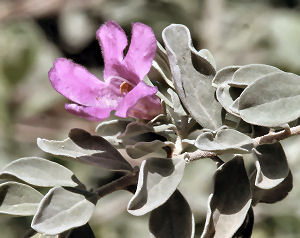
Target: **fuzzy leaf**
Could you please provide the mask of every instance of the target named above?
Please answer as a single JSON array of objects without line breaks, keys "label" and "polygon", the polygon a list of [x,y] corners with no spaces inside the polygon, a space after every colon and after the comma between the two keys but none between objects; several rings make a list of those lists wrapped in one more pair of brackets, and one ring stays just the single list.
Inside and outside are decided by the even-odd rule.
[{"label": "fuzzy leaf", "polygon": [[208,209],[205,226],[201,238],[231,238],[237,231],[243,223],[251,206],[251,192],[248,178],[242,157],[236,155],[236,157],[222,165],[218,168],[215,174],[214,189],[213,194],[210,195],[208,201]]},{"label": "fuzzy leaf", "polygon": [[242,92],[239,88],[230,87],[229,85],[224,83],[217,87],[216,94],[217,99],[226,111],[236,116],[240,116],[239,115],[238,109],[236,104],[239,99],[239,97]]},{"label": "fuzzy leaf", "polygon": [[155,141],[147,142],[139,142],[134,145],[132,145],[126,146],[126,151],[129,156],[134,159],[137,159],[147,155],[148,158],[153,157],[162,158],[166,158],[168,154],[166,149],[163,149],[168,146],[174,147],[174,144],[170,142],[164,142],[157,140],[153,140]]},{"label": "fuzzy leaf", "polygon": [[170,198],[162,205],[151,212],[149,222],[149,228],[152,236],[156,238],[194,238],[194,218],[192,212],[188,203],[182,195],[177,189]]},{"label": "fuzzy leaf", "polygon": [[269,74],[257,80],[246,88],[241,95],[239,101],[239,110],[241,118],[247,122],[253,124],[268,127],[277,127],[297,119],[300,115],[300,109],[299,105],[300,95],[300,77],[294,74],[281,72]]},{"label": "fuzzy leaf", "polygon": [[202,150],[215,152],[220,154],[225,153],[249,153],[253,147],[252,139],[248,136],[236,130],[232,129],[222,129],[215,133],[209,132],[205,132],[199,135],[195,142],[195,146]]},{"label": "fuzzy leaf", "polygon": [[229,84],[232,86],[244,88],[251,84],[256,80],[268,74],[278,72],[282,72],[281,70],[275,67],[269,65],[261,64],[249,64],[251,65],[246,65],[239,68],[233,75],[232,80]]},{"label": "fuzzy leaf", "polygon": [[213,66],[214,70],[216,70],[216,63],[214,58],[211,52],[207,49],[200,49],[202,50],[198,51],[199,56],[200,56],[205,59]]},{"label": "fuzzy leaf", "polygon": [[51,140],[39,139],[37,141],[38,146],[44,151],[53,155],[64,158],[71,159],[76,161],[94,165],[111,170],[129,171],[133,170],[131,166],[123,157],[108,141],[101,137],[97,136],[93,136],[84,130],[78,129],[71,130],[69,136],[71,137],[61,141],[55,141]]},{"label": "fuzzy leaf", "polygon": [[268,189],[272,188],[276,186],[280,183],[288,176],[289,172],[289,168],[287,160],[283,149],[280,143],[279,142],[272,144],[266,144],[260,145],[253,150],[254,155],[257,159],[256,164],[257,172],[256,176],[255,185],[256,186],[262,189]]},{"label": "fuzzy leaf", "polygon": [[9,164],[2,170],[0,174],[0,178],[15,177],[27,183],[32,185],[44,187],[65,186],[74,187],[79,185],[80,183],[74,174],[70,170],[59,164],[48,160],[36,157],[25,157],[14,161]]},{"label": "fuzzy leaf", "polygon": [[255,186],[256,170],[251,174],[250,178],[251,186],[253,197],[252,205],[254,206],[258,203],[269,203],[267,204],[275,203],[284,199],[292,189],[293,187],[293,177],[291,171],[289,171],[289,173],[287,177],[280,183],[277,186],[270,189],[262,189],[258,187]]},{"label": "fuzzy leaf", "polygon": [[[164,29],[162,34],[169,60],[172,74],[176,90],[184,106],[195,120],[203,127],[211,129],[216,129],[221,126],[221,105],[216,100],[214,96],[215,90],[211,85],[213,76],[215,73],[213,66],[204,58],[195,49],[192,45],[191,35],[187,27],[183,25],[173,24]],[[192,63],[192,56],[196,58]],[[197,67],[197,70],[193,67]]]},{"label": "fuzzy leaf", "polygon": [[217,87],[223,85],[221,84],[226,84],[231,81],[232,81],[233,74],[241,67],[239,66],[228,66],[218,71],[214,77],[212,81],[212,85],[217,88]]},{"label": "fuzzy leaf", "polygon": [[31,225],[33,229],[41,233],[44,233],[48,235],[55,235],[63,232],[75,227],[79,227],[87,223],[91,217],[94,211],[97,200],[97,195],[92,193],[75,189],[59,187],[51,189],[45,196],[42,200],[40,204],[37,212],[32,221]]},{"label": "fuzzy leaf", "polygon": [[121,141],[118,137],[121,133],[125,131],[126,127],[130,122],[130,121],[121,120],[117,119],[112,119],[114,120],[104,121],[100,123],[99,123],[96,129],[97,134],[104,138],[105,139],[112,144],[112,145],[117,146],[121,143]]},{"label": "fuzzy leaf", "polygon": [[0,214],[5,214],[21,216],[29,216],[34,215],[40,202],[43,197],[41,193],[31,187],[27,185],[15,182],[7,182],[0,184],[0,202],[1,200],[0,209]]},{"label": "fuzzy leaf", "polygon": [[279,201],[286,197],[288,193],[292,188],[292,177],[285,154],[283,149],[280,143],[278,142],[272,144],[266,144],[260,145],[253,150],[253,155],[257,158],[256,165],[256,169],[251,176],[251,182],[253,197],[253,203],[254,205],[259,202],[272,203]]},{"label": "fuzzy leaf", "polygon": [[152,158],[143,161],[140,170],[137,188],[135,193],[129,202],[127,210],[130,213],[137,216],[143,215],[149,212],[165,203],[174,192],[179,184],[184,174],[185,162],[183,159],[175,158],[170,159],[164,158]]}]

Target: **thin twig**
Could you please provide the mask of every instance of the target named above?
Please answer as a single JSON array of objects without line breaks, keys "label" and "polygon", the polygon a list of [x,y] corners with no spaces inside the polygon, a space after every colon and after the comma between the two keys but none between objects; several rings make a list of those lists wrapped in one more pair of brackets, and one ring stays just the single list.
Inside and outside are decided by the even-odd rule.
[{"label": "thin twig", "polygon": [[[285,129],[278,132],[272,132],[272,131],[267,134],[263,136],[257,137],[253,139],[253,146],[256,147],[259,145],[266,144],[274,143],[274,142],[282,140],[292,136],[299,135],[300,133],[300,125],[291,128],[287,127]],[[217,158],[217,153],[213,152],[205,151],[201,150],[197,150],[189,153],[185,153],[181,155],[180,156],[188,162],[192,161],[206,158],[210,158],[214,161],[216,156]]]},{"label": "thin twig", "polygon": [[120,190],[122,190],[131,185],[133,185],[137,183],[138,176],[138,172],[136,170],[134,173],[126,175],[120,178],[102,186],[95,190],[94,192],[98,194],[99,198],[103,197],[113,192]]}]

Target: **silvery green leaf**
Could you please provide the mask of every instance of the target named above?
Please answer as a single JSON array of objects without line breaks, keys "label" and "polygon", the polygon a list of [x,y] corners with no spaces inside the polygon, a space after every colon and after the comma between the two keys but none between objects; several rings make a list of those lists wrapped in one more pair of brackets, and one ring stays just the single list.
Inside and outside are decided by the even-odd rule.
[{"label": "silvery green leaf", "polygon": [[277,142],[273,144],[266,144],[260,145],[253,149],[253,154],[257,159],[256,164],[257,172],[255,182],[255,186],[256,186],[262,189],[270,189],[277,186],[279,184],[288,176],[289,172],[289,168],[287,160],[283,149],[280,143],[281,142]]},{"label": "silvery green leaf", "polygon": [[286,197],[288,193],[292,188],[292,175],[288,165],[286,157],[283,149],[280,143],[278,142],[272,144],[266,144],[260,145],[253,150],[253,154],[256,159],[257,157],[256,166],[256,170],[252,174],[250,179],[252,188],[253,198],[253,203],[254,205],[260,202],[269,203],[273,203],[281,200]]},{"label": "silvery green leaf", "polygon": [[55,141],[51,140],[39,139],[37,141],[38,146],[44,151],[53,155],[64,158],[71,159],[75,161],[89,164],[112,170],[129,171],[133,170],[131,166],[115,148],[107,141],[103,138],[98,136],[93,136],[83,130],[79,129],[71,129],[69,136],[71,137],[61,141]]},{"label": "silvery green leaf", "polygon": [[31,187],[27,185],[15,182],[7,182],[0,184],[0,196],[1,200],[0,209],[0,214],[6,214],[20,216],[29,216],[34,215],[40,202],[43,197],[41,193]]},{"label": "silvery green leaf", "polygon": [[251,206],[250,208],[245,219],[243,224],[241,226],[233,236],[235,238],[249,238],[251,237],[254,223],[254,218],[253,209]]},{"label": "silvery green leaf", "polygon": [[94,211],[97,200],[97,194],[70,188],[56,187],[50,190],[45,196],[40,203],[38,210],[34,217],[32,221],[31,227],[35,230],[41,233],[44,233],[48,235],[55,235],[63,232],[75,227],[79,227],[87,223],[91,217]]},{"label": "silvery green leaf", "polygon": [[122,141],[123,145],[133,145],[137,143],[137,142],[146,141],[152,141],[156,139],[164,141],[167,139],[167,140],[171,140],[171,138],[168,132],[162,131],[158,129],[160,128],[155,128],[157,129],[155,132],[153,126],[139,122],[133,122],[129,124],[128,124],[124,133],[122,133],[119,137]]},{"label": "silvery green leaf", "polygon": [[149,227],[152,237],[157,238],[194,238],[194,218],[192,212],[188,203],[179,191],[180,190],[176,190],[170,198],[162,205],[151,212],[149,222]]},{"label": "silvery green leaf", "polygon": [[120,146],[118,145],[122,142],[121,141],[118,137],[121,133],[125,131],[126,127],[130,122],[130,121],[121,120],[117,119],[112,119],[114,120],[104,121],[100,123],[99,123],[96,129],[97,134],[99,135],[115,146]]},{"label": "silvery green leaf", "polygon": [[229,84],[236,87],[246,88],[247,86],[251,84],[256,80],[268,74],[278,72],[282,72],[281,70],[275,67],[269,65],[261,64],[249,64],[251,65],[246,65],[239,68],[233,75],[232,80]]},{"label": "silvery green leaf", "polygon": [[223,68],[217,72],[212,81],[212,86],[216,87],[223,85],[221,84],[226,84],[232,80],[232,77],[235,72],[241,67],[239,66],[228,66],[224,68]]},{"label": "silvery green leaf", "polygon": [[37,186],[45,187],[64,186],[75,187],[79,185],[80,183],[74,174],[70,170],[59,164],[48,160],[36,157],[24,157],[16,160],[7,165],[0,173],[0,178],[4,178],[12,176],[29,184]]},{"label": "silvery green leaf", "polygon": [[208,203],[208,208],[205,226],[201,238],[231,238],[242,225],[251,206],[251,192],[248,177],[245,169],[243,160],[241,156],[236,156],[236,157],[220,166],[215,173],[214,186],[214,192],[209,196]]},{"label": "silvery green leaf", "polygon": [[34,235],[29,237],[32,238],[60,238],[59,235],[53,235],[55,236],[42,234],[41,233],[37,233]]},{"label": "silvery green leaf", "polygon": [[[167,55],[165,49],[163,48],[159,42],[157,42],[157,48],[155,57],[152,63],[152,67],[157,71],[165,82],[172,88],[174,88],[174,85],[173,85],[171,72]],[[150,74],[151,76],[151,72],[150,70]]]},{"label": "silvery green leaf", "polygon": [[253,124],[268,127],[279,127],[298,118],[300,115],[299,98],[300,100],[300,77],[294,74],[290,73],[278,72],[280,73],[275,73],[269,74],[257,80],[246,88],[241,95],[239,99],[239,110],[241,118],[247,122]]},{"label": "silvery green leaf", "polygon": [[291,171],[289,171],[288,176],[280,183],[276,186],[270,189],[262,189],[256,186],[255,187],[256,174],[257,174],[256,170],[251,174],[250,179],[251,186],[252,192],[252,198],[253,196],[252,205],[254,206],[258,203],[269,203],[267,204],[275,203],[284,199],[289,193],[292,190],[293,186],[293,177]]},{"label": "silvery green leaf", "polygon": [[216,63],[214,58],[211,52],[207,49],[200,49],[202,50],[198,51],[198,54],[205,59],[212,65],[215,70],[216,70]]},{"label": "silvery green leaf", "polygon": [[177,116],[187,116],[187,114],[183,107],[177,94],[177,93],[170,88],[166,91],[170,94],[174,110],[175,113],[179,115]]},{"label": "silvery green leaf", "polygon": [[195,146],[201,150],[215,152],[219,154],[226,153],[250,153],[253,147],[253,143],[252,139],[248,136],[236,130],[232,129],[223,129],[218,131],[215,133],[209,132],[205,132],[199,135],[195,142]]},{"label": "silvery green leaf", "polygon": [[[176,90],[184,106],[191,115],[199,124],[205,128],[216,129],[221,126],[221,105],[216,100],[214,96],[215,90],[211,85],[212,79],[215,71],[212,65],[196,51],[192,44],[190,32],[186,26],[177,24],[172,24],[164,29],[162,34],[169,60],[172,74]],[[192,63],[192,54],[196,60]],[[194,62],[198,63],[193,65]],[[197,70],[193,67],[197,67]]]},{"label": "silvery green leaf", "polygon": [[226,111],[234,115],[239,116],[238,110],[236,108],[236,102],[242,92],[239,88],[230,87],[229,85],[224,83],[217,87],[216,94],[217,99]]},{"label": "silvery green leaf", "polygon": [[134,159],[137,159],[142,157],[147,156],[147,158],[155,157],[160,158],[167,158],[168,154],[166,149],[164,148],[167,147],[171,147],[170,151],[174,149],[174,144],[170,142],[163,142],[159,140],[153,140],[155,141],[147,142],[138,142],[135,144],[126,146],[126,151],[129,156]]},{"label": "silvery green leaf", "polygon": [[174,192],[179,184],[184,174],[185,162],[183,159],[177,158],[168,159],[166,158],[152,158],[143,161],[140,170],[136,192],[129,202],[127,208],[128,212],[136,216],[144,215],[149,212],[165,203]]}]

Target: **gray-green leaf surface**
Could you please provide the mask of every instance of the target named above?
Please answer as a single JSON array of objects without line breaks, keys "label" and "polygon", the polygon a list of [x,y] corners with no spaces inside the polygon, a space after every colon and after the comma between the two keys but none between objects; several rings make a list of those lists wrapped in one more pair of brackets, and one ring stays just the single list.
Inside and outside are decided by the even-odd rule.
[{"label": "gray-green leaf surface", "polygon": [[50,190],[49,191],[42,200],[39,206],[38,210],[33,219],[31,225],[33,229],[41,233],[44,233],[48,235],[55,235],[63,232],[68,230],[72,228],[81,226],[87,223],[91,217],[94,211],[97,200],[97,195],[89,192],[68,188],[59,187],[55,187]]},{"label": "gray-green leaf surface", "polygon": [[281,72],[269,74],[257,80],[246,88],[241,95],[239,99],[239,112],[242,119],[249,123],[269,127],[277,127],[297,119],[300,115],[300,108],[299,104],[300,96],[300,77],[294,74],[288,73]]},{"label": "gray-green leaf surface", "polygon": [[64,186],[75,187],[79,185],[80,183],[74,174],[70,170],[59,164],[48,160],[36,157],[25,157],[14,161],[9,164],[4,168],[2,170],[0,174],[0,178],[4,178],[13,176],[29,184],[37,186],[45,187]]},{"label": "gray-green leaf surface", "polygon": [[[178,94],[182,102],[193,118],[203,127],[211,129],[216,129],[221,126],[221,106],[214,97],[215,90],[212,86],[212,81],[215,70],[208,60],[204,58],[195,49],[192,45],[190,32],[186,26],[177,24],[172,24],[164,29],[162,34],[168,56],[174,83]],[[192,56],[196,58],[197,65],[192,63]],[[193,67],[196,66],[197,70]]]},{"label": "gray-green leaf surface", "polygon": [[164,158],[152,158],[143,161],[140,170],[136,192],[129,202],[127,208],[128,212],[134,215],[138,216],[143,215],[162,205],[165,201],[166,202],[176,189],[180,182],[184,174],[185,162],[182,158],[174,158],[170,159]]},{"label": "gray-green leaf surface", "polygon": [[15,182],[6,182],[1,184],[0,185],[0,196],[1,200],[0,209],[0,214],[6,214],[20,216],[29,216],[34,215],[43,196],[42,194],[33,188],[27,185]]},{"label": "gray-green leaf surface", "polygon": [[213,194],[210,195],[208,201],[208,208],[205,226],[201,238],[230,238],[233,236],[243,223],[251,206],[251,193],[249,181],[242,157],[236,155],[236,157],[222,165],[218,168],[215,175],[214,188]]}]

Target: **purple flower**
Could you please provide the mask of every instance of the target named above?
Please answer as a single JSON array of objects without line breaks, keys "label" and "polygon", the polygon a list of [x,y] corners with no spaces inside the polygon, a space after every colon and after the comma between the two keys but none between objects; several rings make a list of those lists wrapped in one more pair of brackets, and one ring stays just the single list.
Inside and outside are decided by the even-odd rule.
[{"label": "purple flower", "polygon": [[150,120],[161,112],[161,104],[159,98],[156,96],[157,88],[146,85],[142,80],[150,70],[156,49],[156,40],[153,32],[151,28],[141,23],[134,23],[132,27],[132,34],[131,43],[125,58],[123,52],[128,43],[126,35],[122,28],[118,24],[113,21],[108,21],[98,29],[96,34],[103,52],[104,64],[104,81],[100,80],[83,67],[65,58],[56,58],[54,65],[49,72],[49,78],[53,87],[61,94],[75,103],[65,105],[65,109],[74,114],[87,119],[97,121],[103,120],[110,116],[110,111],[115,110],[115,115],[122,117],[128,116]]}]

